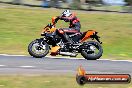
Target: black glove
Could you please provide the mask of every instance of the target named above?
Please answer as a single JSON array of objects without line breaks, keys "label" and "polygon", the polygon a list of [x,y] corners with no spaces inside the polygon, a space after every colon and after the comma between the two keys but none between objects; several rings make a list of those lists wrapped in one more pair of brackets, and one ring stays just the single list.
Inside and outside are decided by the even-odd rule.
[{"label": "black glove", "polygon": [[56,16],[58,17],[56,18],[54,24],[56,24],[60,18],[60,16]]},{"label": "black glove", "polygon": [[56,17],[59,19],[60,19],[63,17],[61,16]]}]

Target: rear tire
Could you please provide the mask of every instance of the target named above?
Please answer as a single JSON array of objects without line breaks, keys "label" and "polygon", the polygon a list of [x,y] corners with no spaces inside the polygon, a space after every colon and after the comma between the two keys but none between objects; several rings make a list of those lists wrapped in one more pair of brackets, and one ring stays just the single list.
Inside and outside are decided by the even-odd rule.
[{"label": "rear tire", "polygon": [[[46,56],[49,52],[49,45],[45,42],[44,42],[40,39],[37,39],[33,41],[29,44],[28,49],[28,51],[30,55],[36,58],[41,58]],[[33,51],[33,47],[35,47],[34,44],[37,44],[37,47],[41,46],[45,46],[45,51],[43,53],[39,54],[38,54]],[[43,42],[43,44],[41,43]],[[41,44],[41,45],[40,46],[40,44]],[[43,48],[43,50],[44,50],[44,49]],[[39,50],[38,49],[38,51],[39,51]],[[36,52],[37,52],[37,51],[36,50]],[[41,52],[41,51],[40,50],[40,52]]]},{"label": "rear tire", "polygon": [[87,44],[90,44],[94,46],[98,49],[99,52],[95,55],[90,54],[85,51],[81,51],[81,54],[85,59],[90,60],[96,60],[100,58],[102,56],[103,50],[101,46],[98,42],[92,41],[88,41]]}]

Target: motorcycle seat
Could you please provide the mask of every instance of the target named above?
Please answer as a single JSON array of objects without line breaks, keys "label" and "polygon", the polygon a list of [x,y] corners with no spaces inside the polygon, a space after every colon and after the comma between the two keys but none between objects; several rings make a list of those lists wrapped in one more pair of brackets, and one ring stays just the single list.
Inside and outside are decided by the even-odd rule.
[{"label": "motorcycle seat", "polygon": [[82,33],[78,31],[75,29],[71,29],[71,30],[68,28],[61,28],[65,33],[70,34],[75,34],[76,33],[81,35]]}]

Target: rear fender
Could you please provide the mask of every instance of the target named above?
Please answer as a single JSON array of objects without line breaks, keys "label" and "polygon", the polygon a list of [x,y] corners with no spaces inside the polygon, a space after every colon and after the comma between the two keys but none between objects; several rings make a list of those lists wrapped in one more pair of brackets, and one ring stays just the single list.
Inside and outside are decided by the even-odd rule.
[{"label": "rear fender", "polygon": [[93,34],[97,32],[93,30],[88,30],[85,35],[81,40],[81,42],[83,42],[88,39],[91,37],[89,36],[95,35]]}]

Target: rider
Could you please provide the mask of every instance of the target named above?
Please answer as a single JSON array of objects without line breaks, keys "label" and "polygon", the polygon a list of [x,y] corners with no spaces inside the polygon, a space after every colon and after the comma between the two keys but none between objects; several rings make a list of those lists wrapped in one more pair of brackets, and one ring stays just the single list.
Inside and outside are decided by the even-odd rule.
[{"label": "rider", "polygon": [[[66,22],[70,22],[69,27],[70,28],[63,28],[63,30],[64,31],[71,33],[73,33],[80,32],[81,24],[80,25],[80,20],[76,17],[75,13],[71,13],[70,10],[65,10],[62,14],[61,16],[57,16],[56,20],[55,20],[54,24],[57,23],[58,20],[64,20]],[[65,32],[63,35],[60,36],[63,37],[63,38],[65,42],[71,42],[72,44],[72,42],[69,38]],[[62,30],[62,29],[57,30],[60,31]]]}]

